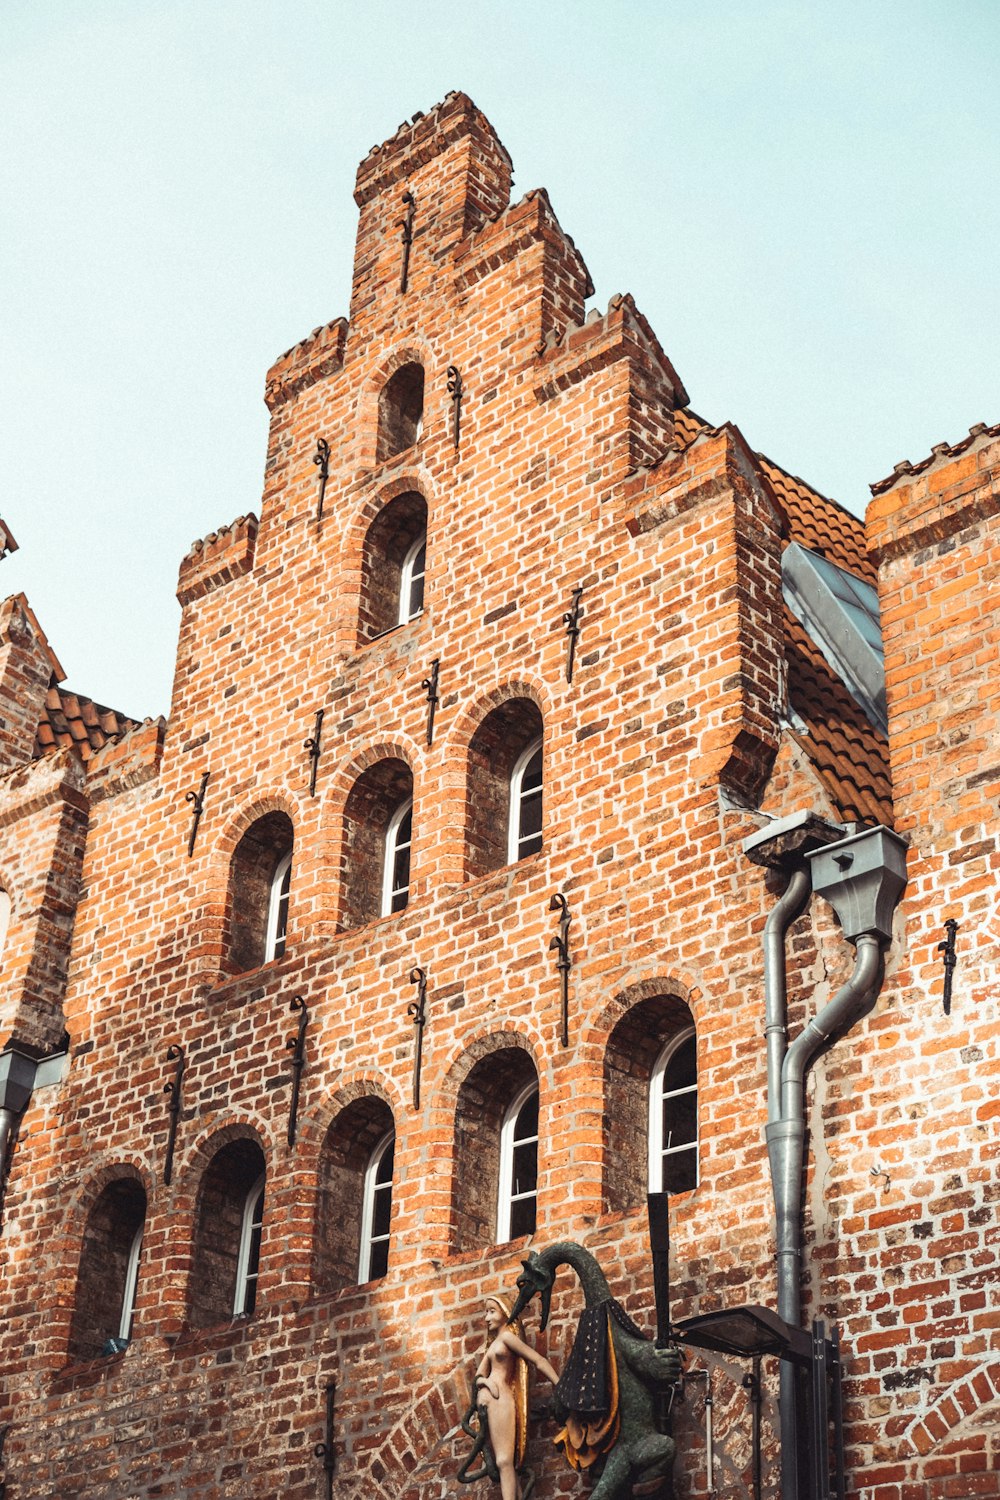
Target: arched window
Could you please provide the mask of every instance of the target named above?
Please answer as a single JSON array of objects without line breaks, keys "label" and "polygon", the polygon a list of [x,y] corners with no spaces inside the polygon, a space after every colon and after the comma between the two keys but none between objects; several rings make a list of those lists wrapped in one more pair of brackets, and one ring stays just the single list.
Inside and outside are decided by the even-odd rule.
[{"label": "arched window", "polygon": [[246,1195],[242,1216],[233,1309],[234,1316],[248,1316],[255,1310],[263,1222],[265,1177],[262,1173]]},{"label": "arched window", "polygon": [[376,1147],[365,1170],[358,1281],[362,1283],[384,1277],[388,1267],[394,1155],[394,1132],[389,1132]]},{"label": "arched window", "polygon": [[634,1003],[615,1025],[608,1040],[604,1062],[604,1207],[612,1213],[641,1208],[649,1191],[687,1192],[698,1185],[697,1061],[695,1027],[690,1009],[680,998],[669,994],[653,994]]},{"label": "arched window", "polygon": [[280,859],[271,878],[267,927],[264,959],[268,961],[282,957],[285,951],[291,876],[292,856],[290,851]]},{"label": "arched window", "polygon": [[539,851],[542,845],[542,741],[540,736],[523,751],[516,762],[511,775],[508,826],[508,860],[512,863]]},{"label": "arched window", "polygon": [[227,909],[228,923],[228,952],[232,967],[240,973],[284,955],[289,909],[289,897],[292,875],[293,827],[290,818],[282,812],[272,812],[257,820],[244,834],[234,852],[231,864]]},{"label": "arched window", "polygon": [[413,780],[409,767],[399,759],[387,758],[368,768],[355,783],[344,807],[344,860],[342,872],[342,927],[355,928],[405,907],[408,902],[412,827]]},{"label": "arched window", "polygon": [[392,1112],[383,1100],[372,1095],[355,1099],[342,1109],[330,1125],[320,1155],[314,1243],[315,1247],[314,1280],[318,1294],[328,1294],[384,1275],[388,1261],[395,1134]]},{"label": "arched window", "polygon": [[692,1026],[671,1040],[662,1050],[651,1075],[649,1101],[649,1191],[677,1193],[688,1191],[697,1186],[698,1174],[697,1146],[698,1138],[696,1037]]},{"label": "arched window", "polygon": [[147,1198],[141,1184],[133,1178],[121,1178],[108,1185],[96,1200],[87,1221],[81,1253],[69,1345],[69,1357],[75,1361],[123,1351],[131,1336]]},{"label": "arched window", "polygon": [[408,903],[413,802],[411,798],[401,804],[392,817],[386,833],[381,914],[385,916],[405,908]]},{"label": "arched window", "polygon": [[424,396],[424,370],[419,362],[411,362],[401,366],[386,382],[379,395],[378,432],[376,459],[381,463],[407,450],[419,440],[422,431]]},{"label": "arched window", "polygon": [[538,1165],[538,1130],[539,1092],[537,1084],[530,1084],[517,1095],[507,1110],[501,1127],[497,1233],[498,1243],[534,1232],[536,1220]]},{"label": "arched window", "polygon": [[427,504],[417,492],[407,492],[396,497],[383,506],[369,527],[364,542],[358,632],[359,645],[372,640],[420,615],[423,611],[427,546]]},{"label": "arched window", "polygon": [[465,845],[467,878],[473,878],[537,852],[542,847],[543,773],[542,714],[531,699],[515,698],[503,703],[484,719],[469,745]]},{"label": "arched window", "polygon": [[205,1171],[199,1193],[196,1217],[189,1304],[191,1326],[204,1327],[251,1313],[256,1306],[264,1206],[265,1164],[262,1150],[255,1141],[244,1138],[230,1142],[217,1151]]},{"label": "arched window", "polygon": [[401,572],[398,619],[398,624],[404,624],[421,613],[423,608],[424,582],[426,555],[426,534],[421,534],[413,542],[403,561]]},{"label": "arched window", "polygon": [[452,1189],[452,1219],[455,1250],[463,1252],[501,1242],[534,1231],[537,1195],[538,1161],[538,1077],[529,1052],[518,1046],[501,1046],[485,1053],[470,1070],[459,1089],[455,1120]]}]

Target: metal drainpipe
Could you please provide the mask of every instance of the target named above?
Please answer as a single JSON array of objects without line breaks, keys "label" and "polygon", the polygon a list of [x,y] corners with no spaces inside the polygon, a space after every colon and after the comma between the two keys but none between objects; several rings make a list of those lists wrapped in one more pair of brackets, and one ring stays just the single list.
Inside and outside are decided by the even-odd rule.
[{"label": "metal drainpipe", "polygon": [[769,1122],[779,1120],[781,1113],[781,1083],[783,1063],[787,1046],[787,1006],[785,944],[788,930],[808,905],[812,890],[810,871],[801,865],[792,872],[785,891],[768,916],[763,934],[765,1006],[765,1033],[767,1056],[767,1102]]}]

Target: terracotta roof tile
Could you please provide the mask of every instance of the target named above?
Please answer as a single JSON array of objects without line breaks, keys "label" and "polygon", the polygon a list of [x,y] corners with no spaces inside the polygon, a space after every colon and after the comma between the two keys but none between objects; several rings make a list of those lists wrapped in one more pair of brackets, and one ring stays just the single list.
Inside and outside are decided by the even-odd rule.
[{"label": "terracotta roof tile", "polygon": [[85,763],[109,741],[118,739],[137,726],[139,722],[75,693],[54,684],[49,687],[42,716],[37,729],[33,755],[34,759],[53,754],[67,747],[73,747]]},{"label": "terracotta roof tile", "polygon": [[887,741],[871,723],[794,616],[785,609],[785,623],[789,702],[805,729],[792,728],[791,733],[806,752],[843,821],[892,824],[892,804]]},{"label": "terracotta roof tile", "polygon": [[882,480],[869,485],[873,495],[878,495],[890,489],[902,476],[921,473],[939,459],[958,456],[969,448],[975,441],[984,436],[993,437],[1000,435],[1000,424],[992,426],[980,423],[970,428],[967,436],[952,446],[945,442],[936,444],[929,455],[914,465],[908,460],[904,460],[894,466],[893,473]]}]

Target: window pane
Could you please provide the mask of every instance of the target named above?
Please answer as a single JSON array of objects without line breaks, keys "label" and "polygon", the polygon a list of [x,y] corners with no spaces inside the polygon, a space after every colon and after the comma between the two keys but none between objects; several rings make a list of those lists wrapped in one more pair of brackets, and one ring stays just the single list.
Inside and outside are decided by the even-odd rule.
[{"label": "window pane", "polygon": [[530,1137],[536,1137],[538,1132],[539,1104],[539,1094],[537,1088],[525,1101],[518,1113],[514,1128],[513,1136],[515,1141],[523,1140]]},{"label": "window pane", "polygon": [[534,1232],[536,1219],[536,1200],[532,1197],[513,1202],[511,1210],[511,1238],[516,1238]]},{"label": "window pane", "polygon": [[663,1148],[665,1152],[691,1144],[696,1140],[697,1130],[697,1092],[693,1088],[664,1100],[663,1123]]},{"label": "window pane", "polygon": [[246,1293],[244,1299],[243,1311],[248,1314],[254,1311],[256,1303],[256,1290],[260,1256],[261,1242],[261,1228],[259,1220],[254,1226],[251,1235],[248,1258],[246,1284]]},{"label": "window pane", "polygon": [[515,1197],[528,1193],[535,1193],[537,1186],[537,1143],[533,1141],[513,1148],[512,1190]]},{"label": "window pane", "polygon": [[372,1245],[368,1271],[368,1279],[372,1280],[381,1278],[386,1275],[388,1264],[389,1243],[387,1238]]},{"label": "window pane", "polygon": [[376,1173],[375,1182],[379,1185],[391,1183],[394,1163],[394,1139],[385,1148],[380,1159]]},{"label": "window pane", "polygon": [[663,1188],[666,1192],[673,1193],[687,1192],[695,1188],[697,1175],[697,1163],[696,1152],[691,1148],[663,1157]]},{"label": "window pane", "polygon": [[669,1060],[664,1074],[663,1087],[664,1096],[676,1090],[693,1086],[697,1081],[696,1066],[696,1038],[691,1036],[675,1050]]},{"label": "window pane", "polygon": [[375,1240],[388,1234],[391,1214],[391,1187],[382,1187],[375,1192],[373,1201],[372,1220],[372,1236]]}]

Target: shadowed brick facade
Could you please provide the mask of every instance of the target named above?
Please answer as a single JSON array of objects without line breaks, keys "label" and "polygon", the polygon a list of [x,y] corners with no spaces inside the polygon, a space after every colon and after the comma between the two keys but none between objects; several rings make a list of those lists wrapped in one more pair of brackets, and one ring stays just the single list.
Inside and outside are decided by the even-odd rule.
[{"label": "shadowed brick facade", "polygon": [[[481,1296],[511,1287],[527,1248],[570,1236],[589,1246],[637,1322],[653,1324],[646,1193],[646,1085],[662,1045],[693,1022],[698,1043],[699,1185],[671,1199],[674,1315],[775,1299],[773,1210],[766,1152],[761,933],[783,879],[747,861],[742,842],[772,819],[809,809],[831,824],[892,826],[909,844],[908,878],[876,1006],[810,1070],[802,1280],[805,1312],[839,1323],[844,1343],[848,1494],[886,1500],[1000,1495],[1000,1230],[997,1219],[1000,878],[1000,428],[982,428],[877,486],[866,525],[752,449],[737,426],[700,419],[654,332],[628,295],[586,314],[590,275],[541,189],[510,205],[511,162],[487,120],[458,93],[369,153],[357,173],[359,224],[350,315],[313,332],[268,372],[270,435],[261,508],[197,542],[180,566],[181,624],[170,722],[129,720],[62,689],[59,664],[22,596],[0,612],[0,884],[11,902],[0,995],[0,1042],[38,1064],[35,1087],[12,1135],[0,1226],[2,1468],[8,1500],[321,1496],[324,1390],[336,1381],[337,1500],[445,1500],[468,1442],[457,1429],[482,1346]],[[782,599],[782,551],[795,541],[879,587],[885,650],[889,740],[870,723]],[[504,1111],[534,1078],[540,1090],[536,1234],[494,1244]],[[818,895],[788,935],[789,1028],[793,1036],[849,976],[855,955]],[[739,1361],[714,1360],[717,1494],[750,1493],[749,1421]],[[395,1130],[387,1274],[357,1284],[367,1162]],[[511,773],[542,734],[542,850],[510,863],[504,830]],[[232,1316],[240,1214],[262,1160],[267,1176],[254,1311]],[[691,1380],[675,1418],[678,1496],[706,1495],[702,1386]],[[393,813],[413,796],[408,904],[384,916],[382,852]],[[145,1204],[132,1337],[123,1351],[91,1357],[101,1333],[117,1335],[115,1297]],[[530,1453],[539,1500],[587,1492],[551,1447],[552,1423],[536,1422]],[[284,953],[267,956],[268,879],[292,843]],[[580,1298],[567,1270],[540,1346],[561,1367]],[[569,1046],[561,1045],[554,893],[570,905]],[[426,527],[424,608],[398,624],[399,581]],[[288,1140],[296,995],[309,1006],[296,1139]],[[419,1108],[412,1101],[414,969],[428,984]],[[947,916],[960,922],[952,1011],[943,1014],[941,941]],[[174,1043],[185,1050],[170,1184],[164,1180]],[[774,1371],[766,1371],[766,1492],[776,1494]],[[572,682],[564,614],[584,588]],[[406,290],[401,290],[405,190],[415,201]],[[438,662],[438,700],[431,744],[426,683]],[[331,447],[321,516],[317,438]],[[191,856],[192,801],[207,771],[203,808]],[[314,796],[307,749],[323,709]]]}]

